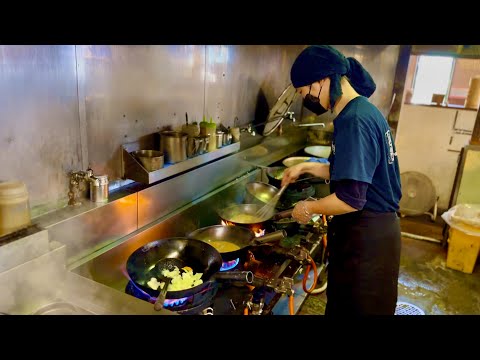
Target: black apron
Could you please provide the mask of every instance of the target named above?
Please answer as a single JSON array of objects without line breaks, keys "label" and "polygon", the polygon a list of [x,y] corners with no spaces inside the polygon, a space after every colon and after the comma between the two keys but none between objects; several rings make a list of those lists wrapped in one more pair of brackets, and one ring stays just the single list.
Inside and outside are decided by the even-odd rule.
[{"label": "black apron", "polygon": [[399,219],[396,213],[378,213],[363,210],[343,215],[334,216],[328,227],[328,249],[329,253],[327,303],[325,315],[332,316],[394,315],[397,299],[397,290],[400,260],[401,236]]}]

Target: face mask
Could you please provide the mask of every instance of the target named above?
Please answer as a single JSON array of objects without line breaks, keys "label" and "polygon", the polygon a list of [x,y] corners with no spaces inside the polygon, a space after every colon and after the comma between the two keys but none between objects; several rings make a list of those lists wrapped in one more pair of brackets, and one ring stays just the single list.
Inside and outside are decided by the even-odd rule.
[{"label": "face mask", "polygon": [[311,84],[310,86],[310,90],[303,101],[303,106],[309,110],[317,115],[321,115],[325,113],[327,110],[321,105],[319,97],[323,86],[320,89],[320,91],[318,97],[314,97],[314,96],[310,94],[311,90]]}]

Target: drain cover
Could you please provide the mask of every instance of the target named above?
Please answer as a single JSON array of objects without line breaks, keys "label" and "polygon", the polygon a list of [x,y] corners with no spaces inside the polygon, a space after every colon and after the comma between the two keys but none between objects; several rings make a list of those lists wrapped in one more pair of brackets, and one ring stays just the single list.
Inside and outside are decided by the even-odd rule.
[{"label": "drain cover", "polygon": [[424,311],[418,307],[412,304],[404,302],[398,302],[396,306],[395,315],[425,315]]}]

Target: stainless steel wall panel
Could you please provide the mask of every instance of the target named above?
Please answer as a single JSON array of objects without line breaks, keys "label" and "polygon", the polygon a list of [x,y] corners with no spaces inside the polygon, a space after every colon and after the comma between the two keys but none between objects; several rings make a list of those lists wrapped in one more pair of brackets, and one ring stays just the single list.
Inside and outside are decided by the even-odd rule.
[{"label": "stainless steel wall panel", "polygon": [[83,92],[86,98],[79,100],[85,102],[89,161],[95,173],[107,174],[113,179],[121,177],[121,144],[136,141],[167,126],[177,128],[185,123],[185,112],[198,120],[203,112],[204,92],[205,47],[196,45],[122,46],[91,46],[79,46],[77,51],[78,61],[83,66],[85,77]]},{"label": "stainless steel wall panel", "polygon": [[68,171],[78,169],[81,165],[82,156],[79,133],[79,114],[78,110],[75,47],[71,45],[35,46],[27,46],[1,45],[0,50],[0,143],[2,147],[0,154],[0,181],[16,179],[25,182],[28,188],[33,216],[64,203],[68,192]]}]

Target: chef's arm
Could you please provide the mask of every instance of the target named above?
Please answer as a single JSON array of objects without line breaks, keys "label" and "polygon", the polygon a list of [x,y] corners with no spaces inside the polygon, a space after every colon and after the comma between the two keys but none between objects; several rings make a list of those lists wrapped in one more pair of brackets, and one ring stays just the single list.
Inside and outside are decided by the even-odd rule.
[{"label": "chef's arm", "polygon": [[[307,207],[306,211],[310,214],[338,215],[352,212],[362,210],[366,202],[366,195],[368,188],[368,183],[349,179],[344,179],[335,182],[335,192],[328,196],[319,200],[310,202],[304,202],[304,205]],[[307,208],[311,206],[311,210]]]},{"label": "chef's arm", "polygon": [[303,174],[308,173],[316,177],[326,179],[330,179],[330,164],[313,162],[304,162],[286,169],[283,174],[282,181],[282,187],[291,183],[297,180],[299,176]]},{"label": "chef's arm", "polygon": [[318,177],[324,179],[330,179],[330,164],[322,163],[309,162],[305,162],[303,167],[303,171],[304,173],[308,173],[316,177]]}]

